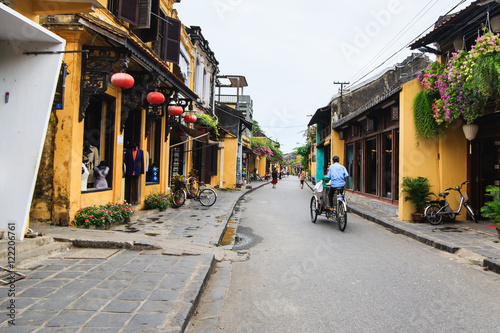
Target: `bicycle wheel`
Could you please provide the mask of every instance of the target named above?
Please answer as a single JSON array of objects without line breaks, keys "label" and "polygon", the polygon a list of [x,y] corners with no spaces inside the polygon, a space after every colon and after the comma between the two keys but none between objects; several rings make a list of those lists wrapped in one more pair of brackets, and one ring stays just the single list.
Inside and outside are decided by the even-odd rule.
[{"label": "bicycle wheel", "polygon": [[311,222],[316,223],[318,212],[318,204],[317,200],[315,196],[314,195],[311,199],[310,206]]},{"label": "bicycle wheel", "polygon": [[173,197],[172,205],[177,208],[182,206],[185,202],[186,198],[186,193],[183,189],[179,189],[174,192]]},{"label": "bicycle wheel", "polygon": [[474,222],[477,223],[478,223],[477,219],[474,212],[473,211],[471,207],[472,206],[468,206],[470,205],[464,202],[464,206],[466,207],[467,211],[471,217]]},{"label": "bicycle wheel", "polygon": [[442,215],[439,215],[437,214],[440,209],[440,207],[436,205],[430,205],[430,206],[426,208],[424,216],[425,215],[426,216],[430,224],[435,225],[437,225],[441,223],[442,219]]},{"label": "bicycle wheel", "polygon": [[343,232],[345,230],[347,222],[347,214],[346,205],[344,201],[339,201],[337,206],[338,212],[338,224],[339,230]]},{"label": "bicycle wheel", "polygon": [[210,188],[205,188],[200,192],[199,199],[200,203],[204,206],[211,206],[216,202],[217,196],[216,192],[212,189]]}]

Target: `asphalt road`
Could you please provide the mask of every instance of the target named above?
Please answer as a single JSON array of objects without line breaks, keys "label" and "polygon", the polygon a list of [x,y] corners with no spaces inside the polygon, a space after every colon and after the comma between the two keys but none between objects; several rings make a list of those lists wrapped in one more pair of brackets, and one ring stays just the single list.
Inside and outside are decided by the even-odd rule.
[{"label": "asphalt road", "polygon": [[251,258],[247,261],[232,263],[230,288],[222,309],[218,327],[226,332],[500,332],[500,280],[497,274],[484,271],[478,267],[453,255],[439,251],[350,214],[345,232],[339,231],[336,223],[319,216],[316,224],[310,223],[309,206],[311,192],[306,186],[301,191],[297,177],[288,177],[279,182],[275,190],[269,185],[245,196],[237,233],[244,239],[235,249],[248,249]]}]

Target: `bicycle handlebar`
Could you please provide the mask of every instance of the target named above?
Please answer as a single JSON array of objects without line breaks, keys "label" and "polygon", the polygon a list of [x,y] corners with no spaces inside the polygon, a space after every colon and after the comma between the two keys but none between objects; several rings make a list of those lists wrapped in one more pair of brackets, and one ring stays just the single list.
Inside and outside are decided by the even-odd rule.
[{"label": "bicycle handlebar", "polygon": [[457,186],[453,188],[450,187],[450,188],[445,189],[445,191],[453,190],[457,191],[461,189],[465,183],[466,184],[470,183],[470,181],[468,180],[464,181],[460,186]]}]

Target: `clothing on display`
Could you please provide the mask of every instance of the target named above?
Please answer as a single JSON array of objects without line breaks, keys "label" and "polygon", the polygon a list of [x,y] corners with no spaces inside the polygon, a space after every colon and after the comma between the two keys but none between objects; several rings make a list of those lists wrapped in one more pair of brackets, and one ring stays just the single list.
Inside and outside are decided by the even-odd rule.
[{"label": "clothing on display", "polygon": [[98,148],[89,144],[87,140],[84,143],[83,158],[83,162],[85,165],[89,173],[88,181],[86,182],[89,184],[93,184],[95,181],[94,168],[100,164],[100,158]]},{"label": "clothing on display", "polygon": [[108,184],[106,178],[109,172],[109,167],[108,167],[104,165],[100,165],[100,166],[94,168],[95,176],[96,180],[95,178],[94,187],[97,189],[106,189],[108,188]]},{"label": "clothing on display", "polygon": [[124,164],[125,162],[126,170],[125,176],[138,176],[144,174],[144,155],[143,150],[136,148],[126,150]]},{"label": "clothing on display", "polygon": [[83,162],[82,164],[82,168],[81,185],[81,191],[83,192],[87,191],[87,186],[89,174],[89,172],[87,168]]}]

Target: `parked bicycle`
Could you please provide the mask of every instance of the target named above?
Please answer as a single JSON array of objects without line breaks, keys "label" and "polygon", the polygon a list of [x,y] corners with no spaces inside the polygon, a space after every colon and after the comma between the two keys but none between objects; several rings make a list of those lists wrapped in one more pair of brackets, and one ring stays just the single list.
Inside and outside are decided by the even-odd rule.
[{"label": "parked bicycle", "polygon": [[[446,188],[444,193],[439,193],[439,196],[443,198],[439,200],[431,200],[426,202],[429,206],[424,210],[424,215],[432,225],[437,225],[441,223],[444,217],[453,222],[458,214],[459,215],[463,205],[473,221],[477,223],[477,219],[475,215],[473,210],[468,201],[467,194],[462,194],[461,189],[464,184],[468,184],[470,182],[467,180],[460,185],[453,188]],[[449,194],[449,190],[454,190],[458,192],[456,198],[459,203],[459,207],[455,210],[451,209],[449,204],[446,199]]]},{"label": "parked bicycle", "polygon": [[332,212],[328,206],[328,197],[327,193],[329,189],[324,191],[322,193],[314,192],[310,202],[311,221],[316,224],[317,216],[324,213],[327,219],[336,220],[340,231],[344,231],[346,227],[347,221],[347,203],[343,194],[343,190],[336,189],[337,203],[336,210]]},{"label": "parked bicycle", "polygon": [[173,201],[172,203],[174,207],[181,207],[185,202],[186,198],[193,199],[200,202],[204,206],[210,207],[216,202],[217,198],[217,194],[213,189],[205,187],[204,182],[198,181],[195,178],[191,177],[182,182],[182,188],[175,189],[173,196]]}]

